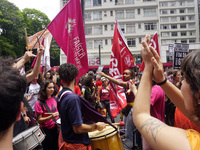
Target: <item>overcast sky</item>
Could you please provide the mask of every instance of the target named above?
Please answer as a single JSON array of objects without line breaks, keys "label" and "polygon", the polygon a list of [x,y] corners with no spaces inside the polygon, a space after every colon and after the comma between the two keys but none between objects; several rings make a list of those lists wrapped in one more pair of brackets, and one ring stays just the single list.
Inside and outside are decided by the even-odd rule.
[{"label": "overcast sky", "polygon": [[60,2],[59,0],[7,0],[12,3],[13,3],[21,10],[25,8],[33,8],[39,10],[47,15],[50,20],[51,20],[57,15],[60,10],[59,6]]}]

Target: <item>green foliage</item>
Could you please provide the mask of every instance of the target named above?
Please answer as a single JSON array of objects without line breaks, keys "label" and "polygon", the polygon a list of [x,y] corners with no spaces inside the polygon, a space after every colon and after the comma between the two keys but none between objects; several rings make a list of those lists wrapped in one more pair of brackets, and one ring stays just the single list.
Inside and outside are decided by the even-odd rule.
[{"label": "green foliage", "polygon": [[23,21],[23,17],[20,10],[14,5],[6,0],[1,0],[0,3],[0,31],[1,39],[0,37],[1,45],[0,55],[6,55],[6,56],[10,55],[14,57],[23,55],[24,51],[24,46],[20,45],[26,43],[24,42],[23,31],[23,25],[20,23]]},{"label": "green foliage", "polygon": [[38,10],[34,9],[25,8],[24,10],[23,8],[22,14],[24,19],[23,22],[27,31],[28,36],[30,36],[46,28],[46,27],[50,22],[50,21],[46,14],[43,13]]}]

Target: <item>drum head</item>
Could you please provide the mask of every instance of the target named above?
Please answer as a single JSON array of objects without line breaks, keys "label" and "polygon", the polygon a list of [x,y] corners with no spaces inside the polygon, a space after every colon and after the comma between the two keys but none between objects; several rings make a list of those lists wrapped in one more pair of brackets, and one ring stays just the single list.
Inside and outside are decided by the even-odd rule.
[{"label": "drum head", "polygon": [[91,132],[88,133],[90,139],[93,140],[98,140],[108,138],[116,134],[117,133],[117,129],[114,128],[110,126],[106,126],[106,128],[101,131],[97,131]]}]

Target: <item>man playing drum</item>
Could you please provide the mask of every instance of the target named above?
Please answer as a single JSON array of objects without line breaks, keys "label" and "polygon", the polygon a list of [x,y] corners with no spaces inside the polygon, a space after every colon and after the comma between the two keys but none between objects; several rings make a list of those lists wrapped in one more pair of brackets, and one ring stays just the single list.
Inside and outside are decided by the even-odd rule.
[{"label": "man playing drum", "polygon": [[[84,150],[91,150],[90,140],[87,133],[95,130],[97,130],[102,131],[105,127],[105,123],[101,122],[94,123],[90,125],[86,124],[83,123],[81,108],[82,106],[80,97],[73,92],[74,88],[74,85],[79,72],[77,68],[74,65],[69,63],[66,63],[61,65],[59,69],[59,73],[61,81],[63,84],[63,88],[61,92],[59,93],[58,98],[58,109],[60,114],[61,120],[61,126],[63,141],[59,149],[62,150],[66,150],[71,148],[75,149]],[[64,96],[64,92],[69,94],[65,95]]]},{"label": "man playing drum", "polygon": [[20,120],[21,114],[22,108],[23,110],[23,105],[22,101],[25,91],[27,83],[25,77],[21,76],[18,70],[13,68],[12,64],[15,62],[10,59],[4,59],[0,57],[0,108],[0,116],[1,120],[0,127],[0,145],[1,149],[8,150],[13,150],[12,143],[14,122]]}]

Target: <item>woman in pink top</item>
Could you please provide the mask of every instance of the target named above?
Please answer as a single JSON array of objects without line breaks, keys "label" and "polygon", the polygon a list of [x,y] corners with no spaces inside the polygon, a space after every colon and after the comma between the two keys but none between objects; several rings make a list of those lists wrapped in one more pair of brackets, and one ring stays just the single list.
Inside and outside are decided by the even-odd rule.
[{"label": "woman in pink top", "polygon": [[[58,138],[57,125],[55,124],[55,120],[59,118],[59,114],[57,108],[57,103],[53,96],[54,90],[54,85],[53,81],[47,80],[41,85],[41,88],[38,94],[38,100],[35,105],[35,115],[37,115],[37,119],[44,131],[46,135],[45,140],[42,142],[43,150],[57,150],[58,148]],[[46,114],[49,113],[45,106],[45,102],[46,103],[52,113],[53,114]]]}]

